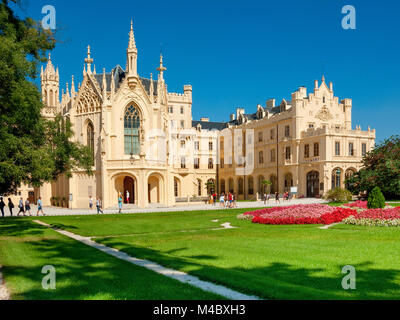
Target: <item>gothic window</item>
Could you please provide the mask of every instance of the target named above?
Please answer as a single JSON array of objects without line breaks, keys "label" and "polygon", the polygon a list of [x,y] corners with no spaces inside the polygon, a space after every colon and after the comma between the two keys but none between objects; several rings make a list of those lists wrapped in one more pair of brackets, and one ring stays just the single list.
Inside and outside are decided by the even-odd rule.
[{"label": "gothic window", "polygon": [[309,158],[309,153],[310,147],[309,149],[309,144],[306,144],[305,147],[304,152],[304,156],[305,158]]},{"label": "gothic window", "polygon": [[332,171],[332,189],[333,189],[337,188],[341,186],[341,178],[342,170],[339,168],[337,168]]},{"label": "gothic window", "polygon": [[366,143],[362,143],[362,156],[364,157],[366,155],[367,151],[367,147]]},{"label": "gothic window", "polygon": [[124,144],[125,154],[133,154],[137,155],[140,151],[139,135],[140,121],[140,116],[138,111],[135,107],[131,105],[126,110],[124,118]]},{"label": "gothic window", "polygon": [[314,152],[314,156],[316,157],[319,156],[319,143],[314,143],[314,150],[313,148]]},{"label": "gothic window", "polygon": [[202,194],[202,188],[201,181],[202,180],[198,179],[198,196],[201,196]]},{"label": "gothic window", "polygon": [[90,149],[92,153],[92,154],[94,158],[94,128],[92,123],[90,121],[87,126],[87,145]]}]

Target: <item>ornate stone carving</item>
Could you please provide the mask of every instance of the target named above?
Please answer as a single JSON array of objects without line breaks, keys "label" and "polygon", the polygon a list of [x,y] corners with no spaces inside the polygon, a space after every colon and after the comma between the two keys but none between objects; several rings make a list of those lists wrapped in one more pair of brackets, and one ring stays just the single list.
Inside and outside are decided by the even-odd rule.
[{"label": "ornate stone carving", "polygon": [[333,119],[333,117],[331,113],[329,111],[326,106],[323,106],[318,112],[315,117],[323,121],[327,121]]}]

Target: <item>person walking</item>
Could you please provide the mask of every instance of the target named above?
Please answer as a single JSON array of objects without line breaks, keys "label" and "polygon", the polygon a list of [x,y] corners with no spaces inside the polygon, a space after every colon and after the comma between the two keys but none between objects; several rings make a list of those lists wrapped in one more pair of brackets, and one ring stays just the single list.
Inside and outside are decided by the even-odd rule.
[{"label": "person walking", "polygon": [[29,216],[31,216],[31,212],[30,201],[27,199],[26,198],[25,205],[25,212],[28,213],[29,211]]},{"label": "person walking", "polygon": [[97,214],[103,213],[102,208],[101,210],[102,205],[101,201],[99,197],[97,197],[96,205],[97,209]]},{"label": "person walking", "polygon": [[22,213],[25,217],[24,204],[22,196],[19,201],[18,208],[19,206],[19,211],[17,215],[18,217],[22,211]]},{"label": "person walking", "polygon": [[44,217],[45,215],[45,214],[43,210],[43,206],[42,201],[40,196],[37,202],[37,207],[38,205],[37,212],[37,216],[39,216],[39,212],[41,212]]},{"label": "person walking", "polygon": [[126,192],[126,200],[129,205],[130,202],[130,194],[128,190]]},{"label": "person walking", "polygon": [[212,196],[213,198],[213,206],[216,206],[217,196],[216,192],[215,194],[214,192]]},{"label": "person walking", "polygon": [[13,214],[12,210],[14,207],[14,205],[11,199],[12,198],[8,198],[8,205],[11,217],[13,216]]},{"label": "person walking", "polygon": [[119,213],[121,213],[123,200],[122,197],[121,193],[119,193],[118,198]]},{"label": "person walking", "polygon": [[264,204],[268,203],[267,202],[267,195],[265,192],[263,196],[264,198]]},{"label": "person walking", "polygon": [[275,201],[276,205],[278,202],[280,205],[279,194],[278,192],[275,192]]},{"label": "person walking", "polygon": [[234,193],[232,198],[233,202],[233,207],[236,208],[237,208],[237,197],[236,193]]},{"label": "person walking", "polygon": [[220,198],[220,207],[224,207],[224,205],[225,199],[224,201],[225,198],[224,193],[221,193]]},{"label": "person walking", "polygon": [[4,208],[6,205],[3,200],[3,197],[0,197],[0,209],[3,219],[4,217]]},{"label": "person walking", "polygon": [[93,207],[93,198],[91,195],[89,201],[89,207],[91,211]]}]

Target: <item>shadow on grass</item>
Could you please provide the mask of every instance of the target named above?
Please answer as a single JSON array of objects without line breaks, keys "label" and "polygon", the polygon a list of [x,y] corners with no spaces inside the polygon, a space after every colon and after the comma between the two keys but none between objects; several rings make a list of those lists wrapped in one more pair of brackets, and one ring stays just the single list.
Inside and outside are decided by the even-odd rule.
[{"label": "shadow on grass", "polygon": [[29,236],[42,235],[46,227],[40,225],[36,223],[32,222],[32,220],[28,218],[8,217],[0,220],[0,237],[9,236]]},{"label": "shadow on grass", "polygon": [[[218,260],[218,256],[202,255],[184,257],[171,255],[171,251],[164,253],[147,248],[138,247],[107,239],[100,241],[106,245],[111,246],[125,252],[134,257],[151,260],[169,268],[178,269],[199,277],[200,279],[223,285],[240,292],[258,296],[265,299],[398,299],[400,295],[400,270],[392,269],[374,269],[372,262],[366,261],[353,266],[356,268],[356,290],[343,290],[342,285],[342,279],[347,275],[340,273],[344,265],[336,265],[337,274],[332,275],[332,271],[327,271],[327,267],[303,268],[280,262],[274,262],[264,267],[254,268],[224,268],[208,265],[209,260]],[[204,260],[200,262],[193,259]]]}]

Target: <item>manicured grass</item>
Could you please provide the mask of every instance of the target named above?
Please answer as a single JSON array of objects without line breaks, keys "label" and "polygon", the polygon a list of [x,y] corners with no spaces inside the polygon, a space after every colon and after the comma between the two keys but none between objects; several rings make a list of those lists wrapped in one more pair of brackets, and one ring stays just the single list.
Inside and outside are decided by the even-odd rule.
[{"label": "manicured grass", "polygon": [[[41,226],[33,222],[28,218],[9,218],[0,220],[0,262],[7,287],[11,291],[12,299],[150,299],[220,299],[221,297],[184,284],[110,256],[95,249],[63,236],[50,229]],[[44,290],[41,285],[42,279],[45,275],[41,273],[42,267],[49,264],[56,268],[56,290]]]},{"label": "manicured grass", "polygon": [[[270,299],[400,299],[400,259],[396,258],[400,249],[399,235],[400,229],[341,225],[322,230],[315,225],[293,226],[282,226],[262,225],[236,219],[236,215],[249,209],[212,211],[167,213],[151,213],[128,215],[86,216],[72,217],[41,217],[40,220],[57,225],[78,234],[96,236],[95,240],[126,252],[132,256],[149,259],[165,266],[185,271],[198,276],[202,279],[220,283],[244,293],[253,294]],[[356,268],[357,280],[357,290],[343,290],[341,284],[343,275],[341,271],[344,265],[351,265]],[[210,230],[227,221],[239,228],[222,230]],[[216,218],[219,222],[211,222]]]}]

